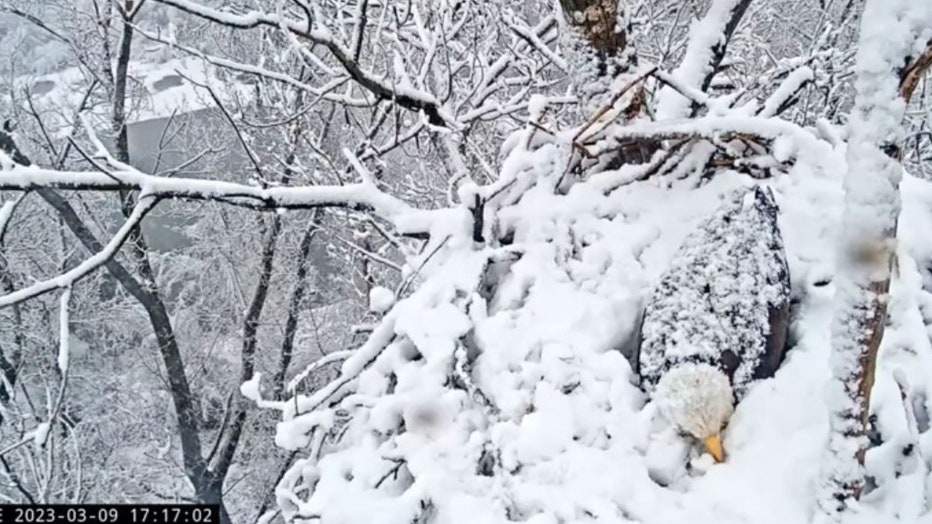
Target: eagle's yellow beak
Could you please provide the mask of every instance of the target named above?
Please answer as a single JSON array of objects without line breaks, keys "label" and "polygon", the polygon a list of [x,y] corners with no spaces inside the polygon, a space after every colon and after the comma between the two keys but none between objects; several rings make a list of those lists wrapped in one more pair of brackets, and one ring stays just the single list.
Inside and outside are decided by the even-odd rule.
[{"label": "eagle's yellow beak", "polygon": [[704,444],[707,451],[712,455],[716,462],[722,463],[725,457],[720,435],[714,435],[709,437],[704,440]]}]

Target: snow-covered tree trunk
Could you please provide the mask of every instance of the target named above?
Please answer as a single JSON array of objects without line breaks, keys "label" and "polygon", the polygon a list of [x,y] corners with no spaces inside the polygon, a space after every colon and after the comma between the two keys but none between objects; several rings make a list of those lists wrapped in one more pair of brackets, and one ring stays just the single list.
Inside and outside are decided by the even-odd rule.
[{"label": "snow-covered tree trunk", "polygon": [[606,100],[614,79],[630,71],[637,61],[633,49],[629,49],[624,17],[624,4],[618,0],[559,0],[570,29],[566,36],[566,45],[571,64],[571,69],[574,73],[574,88],[584,111],[590,113],[598,109]]},{"label": "snow-covered tree trunk", "polygon": [[821,508],[831,519],[838,519],[860,496],[865,484],[864,467],[870,411],[870,395],[875,377],[877,355],[883,335],[896,242],[897,221],[900,211],[899,183],[902,175],[899,148],[902,133],[901,124],[917,64],[925,63],[932,11],[927,3],[904,0],[869,0],[863,14],[857,63],[856,100],[849,126],[845,188],[845,208],[842,220],[842,245],[836,279],[835,311],[832,328],[832,382],[829,449],[824,469],[824,492],[820,500]]}]

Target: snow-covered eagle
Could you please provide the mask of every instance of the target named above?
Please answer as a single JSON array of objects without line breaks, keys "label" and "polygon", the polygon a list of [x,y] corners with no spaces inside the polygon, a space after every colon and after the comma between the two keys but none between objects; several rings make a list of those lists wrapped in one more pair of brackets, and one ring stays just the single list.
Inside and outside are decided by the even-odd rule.
[{"label": "snow-covered eagle", "polygon": [[769,188],[755,187],[740,190],[729,196],[718,211],[685,239],[649,300],[642,324],[642,343],[638,360],[642,386],[654,399],[663,415],[672,423],[701,441],[717,461],[725,460],[720,433],[751,383],[774,374],[784,358],[789,314],[790,283],[783,242],[777,222],[778,209]]}]

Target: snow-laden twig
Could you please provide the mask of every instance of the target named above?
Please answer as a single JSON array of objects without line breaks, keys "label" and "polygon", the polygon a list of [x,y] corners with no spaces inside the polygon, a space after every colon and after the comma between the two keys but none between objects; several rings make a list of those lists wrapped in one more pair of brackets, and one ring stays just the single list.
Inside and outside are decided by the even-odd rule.
[{"label": "snow-laden twig", "polygon": [[344,156],[359,175],[363,183],[366,184],[375,185],[375,178],[371,171],[363,165],[361,161],[347,148],[342,148],[341,151]]},{"label": "snow-laden twig", "polygon": [[390,221],[399,214],[413,210],[407,204],[369,184],[364,183],[339,186],[299,186],[262,188],[230,182],[198,179],[161,177],[144,174],[134,169],[108,171],[108,173],[79,171],[62,171],[17,165],[7,171],[0,171],[0,190],[26,190],[42,188],[73,190],[104,191],[137,190],[158,198],[174,198],[198,200],[214,200],[245,207],[259,209],[306,209],[320,207],[345,207],[372,211]]},{"label": "snow-laden twig", "polygon": [[549,48],[537,35],[533,30],[522,24],[510,23],[509,28],[517,35],[527,42],[537,50],[559,69],[565,73],[569,73],[569,66],[563,58]]},{"label": "snow-laden twig", "polygon": [[22,203],[26,196],[26,192],[4,203],[0,208],[0,245],[3,245],[3,239],[8,228],[14,212],[18,205]]},{"label": "snow-laden twig", "polygon": [[[607,103],[596,111],[576,133],[573,138],[573,142],[584,140],[596,134],[604,128],[607,123],[611,122],[618,115],[613,115],[609,117],[603,118],[607,114],[614,109],[616,104],[620,101],[622,97],[646,78],[655,73],[657,69],[654,65],[635,76],[620,89],[614,93]],[[584,138],[584,134],[594,125],[602,120],[603,124]]]},{"label": "snow-laden twig", "polygon": [[297,398],[295,402],[296,414],[301,414],[314,411],[335,394],[344,386],[356,378],[385,348],[395,336],[394,332],[397,315],[393,312],[389,312],[371,334],[365,344],[356,350],[343,363],[340,376],[309,396]]},{"label": "snow-laden twig", "polygon": [[664,89],[671,89],[678,93],[694,104],[699,104],[704,106],[708,106],[710,102],[710,97],[703,91],[697,87],[687,83],[681,78],[665,71],[658,70],[653,73],[654,77],[666,86]]},{"label": "snow-laden twig", "polygon": [[30,286],[8,294],[0,296],[0,308],[7,307],[35,297],[59,288],[67,288],[88,275],[114,257],[133,230],[146,215],[159,202],[159,198],[147,193],[143,193],[129,218],[127,220],[103,249],[69,271],[50,279],[38,282]]},{"label": "snow-laden twig", "polygon": [[780,114],[790,103],[803,87],[812,81],[815,75],[812,69],[806,65],[791,72],[787,77],[767,100],[759,114],[762,117],[771,117]]},{"label": "snow-laden twig", "polygon": [[[350,107],[371,107],[376,101],[371,95],[357,98],[334,92],[336,88],[346,83],[349,77],[343,76],[334,79],[318,87],[306,83],[292,76],[262,67],[207,54],[197,49],[180,44],[144,30],[135,24],[133,29],[146,38],[166,45],[200,59],[214,66],[270,80],[297,88],[327,101]],[[361,94],[368,95],[367,91]]]},{"label": "snow-laden twig", "polygon": [[413,111],[423,111],[433,125],[449,127],[455,129],[460,127],[453,116],[448,113],[434,96],[411,86],[394,84],[364,69],[361,64],[353,59],[353,52],[336,40],[331,32],[322,28],[315,28],[313,21],[308,21],[310,26],[299,20],[276,14],[254,11],[243,14],[232,14],[186,0],[157,0],[161,3],[175,7],[196,16],[227,26],[240,29],[248,29],[262,26],[282,28],[288,36],[298,36],[319,45],[328,50],[333,57],[358,84],[378,98],[393,100],[400,106]]},{"label": "snow-laden twig", "polygon": [[[678,138],[700,138],[713,139],[728,134],[741,135],[769,140],[785,137],[792,140],[797,148],[811,152],[816,155],[825,153],[830,149],[830,144],[808,130],[791,122],[777,118],[768,118],[741,116],[707,116],[703,118],[670,120],[638,123],[612,129],[607,135],[616,141],[632,139],[653,139],[658,140]],[[595,154],[601,153],[594,146]]]},{"label": "snow-laden twig", "polygon": [[361,255],[386,267],[403,274],[403,268],[395,262],[387,258],[362,247],[357,244],[338,235],[334,235],[335,238],[347,246]]},{"label": "snow-laden twig", "polygon": [[0,449],[0,458],[11,452],[36,440],[36,437],[38,433],[39,427],[36,428],[36,429],[28,433],[20,440],[4,448]]},{"label": "snow-laden twig", "polygon": [[57,362],[59,370],[63,377],[67,376],[69,368],[70,357],[69,334],[69,303],[71,295],[71,286],[64,288],[60,298],[60,308],[59,323],[60,333],[59,348]]},{"label": "snow-laden twig", "polygon": [[[751,0],[713,0],[706,14],[691,26],[686,51],[679,65],[671,74],[677,85],[695,88],[703,92],[707,90],[724,56],[728,42],[749,5]],[[678,89],[666,85],[658,94],[657,115],[658,120],[676,119],[690,116],[690,100],[682,95]]]},{"label": "snow-laden twig", "polygon": [[[69,327],[70,315],[69,305],[71,294],[71,286],[64,288],[60,298],[59,327],[59,348],[57,362],[61,375],[59,389],[53,405],[49,406],[48,419],[36,429],[35,438],[35,447],[40,448],[45,447],[51,430],[57,422],[63,406],[65,393],[68,385],[69,373],[69,348],[70,331]],[[50,478],[52,472],[48,472],[46,479]],[[51,458],[47,464],[51,464]]]},{"label": "snow-laden twig", "polygon": [[293,393],[299,384],[313,372],[320,369],[329,364],[345,360],[354,354],[355,350],[344,350],[331,352],[316,360],[307,366],[290,380],[286,388],[288,392]]}]

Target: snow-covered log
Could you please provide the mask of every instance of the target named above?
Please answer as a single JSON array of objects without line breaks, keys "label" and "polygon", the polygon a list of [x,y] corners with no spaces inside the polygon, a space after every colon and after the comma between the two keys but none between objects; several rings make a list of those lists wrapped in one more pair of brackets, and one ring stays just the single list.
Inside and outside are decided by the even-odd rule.
[{"label": "snow-covered log", "polygon": [[772,376],[783,360],[789,317],[790,282],[783,241],[777,222],[778,209],[770,189],[756,188],[734,192],[720,209],[685,240],[649,300],[642,325],[642,345],[639,357],[639,370],[644,388],[651,393],[665,372],[677,365],[688,362],[709,364],[721,368],[731,379],[736,397],[741,398],[753,380]]}]

